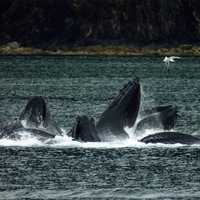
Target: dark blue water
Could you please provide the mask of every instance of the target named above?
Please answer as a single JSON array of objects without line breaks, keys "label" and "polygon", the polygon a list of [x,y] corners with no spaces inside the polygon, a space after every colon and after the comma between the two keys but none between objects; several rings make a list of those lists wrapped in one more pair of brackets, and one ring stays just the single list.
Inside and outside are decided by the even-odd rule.
[{"label": "dark blue water", "polygon": [[[20,141],[0,140],[0,199],[53,199],[86,198],[121,199],[125,198],[136,199],[200,199],[200,146],[165,145],[150,145],[140,144],[133,140],[114,143],[96,144],[84,144],[73,142],[68,138],[57,138],[53,145],[40,142],[33,138]],[[19,115],[30,96],[40,95],[45,97],[53,117],[64,130],[70,130],[77,114],[85,114],[98,118],[121,87],[129,80],[139,76],[142,85],[143,95],[142,108],[147,108],[155,105],[166,104],[178,105],[179,116],[175,130],[191,134],[200,130],[200,58],[194,57],[185,57],[170,65],[168,70],[164,65],[161,57],[78,57],[0,57],[0,121],[14,120]]]}]

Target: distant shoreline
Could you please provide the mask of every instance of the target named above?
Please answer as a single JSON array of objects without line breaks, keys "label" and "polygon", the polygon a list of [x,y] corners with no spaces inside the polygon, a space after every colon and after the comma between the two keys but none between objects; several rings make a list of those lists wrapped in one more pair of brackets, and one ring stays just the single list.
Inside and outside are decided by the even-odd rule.
[{"label": "distant shoreline", "polygon": [[100,55],[105,56],[169,56],[173,55],[178,56],[200,56],[200,46],[188,45],[189,44],[184,44],[174,47],[139,47],[117,46],[90,46],[84,47],[62,48],[54,48],[44,49],[28,47],[16,47],[4,45],[5,46],[0,46],[0,56],[21,56],[26,55],[47,56],[51,55],[70,56],[79,56],[83,55],[89,56],[91,55],[96,56]]}]

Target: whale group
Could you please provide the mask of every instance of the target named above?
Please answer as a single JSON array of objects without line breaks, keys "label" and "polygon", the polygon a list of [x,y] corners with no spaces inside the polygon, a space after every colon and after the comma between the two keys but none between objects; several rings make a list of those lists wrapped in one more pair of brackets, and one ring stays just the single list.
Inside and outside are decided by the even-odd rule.
[{"label": "whale group", "polygon": [[[130,81],[120,90],[118,95],[114,99],[107,108],[100,116],[98,120],[85,115],[81,115],[77,116],[73,126],[67,134],[69,136],[74,140],[82,142],[102,142],[119,141],[128,139],[131,136],[125,130],[126,127],[132,128],[132,134],[137,136],[139,142],[148,143],[156,143],[173,144],[177,143],[190,145],[193,144],[200,144],[200,138],[187,134],[171,131],[174,128],[178,114],[177,107],[172,105],[162,105],[147,109],[140,112],[141,96],[141,88],[139,80],[138,79]],[[40,140],[44,140],[52,138],[59,135],[61,136],[64,134],[61,129],[52,117],[46,102],[44,98],[40,96],[35,96],[30,99],[20,115],[16,120],[0,125],[0,138],[19,139],[22,137],[24,132],[28,133],[36,137]],[[141,138],[142,133],[147,129],[151,129],[155,130],[157,129],[164,130],[161,132],[156,132],[150,135]]]}]

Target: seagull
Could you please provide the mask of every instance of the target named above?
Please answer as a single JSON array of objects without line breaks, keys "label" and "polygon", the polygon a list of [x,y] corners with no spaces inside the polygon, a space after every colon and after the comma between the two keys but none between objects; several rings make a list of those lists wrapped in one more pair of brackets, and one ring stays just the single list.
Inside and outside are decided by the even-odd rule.
[{"label": "seagull", "polygon": [[171,56],[169,57],[165,56],[164,60],[163,58],[163,63],[164,61],[166,65],[169,66],[170,62],[175,62],[175,59],[179,59],[182,57],[175,56]]}]

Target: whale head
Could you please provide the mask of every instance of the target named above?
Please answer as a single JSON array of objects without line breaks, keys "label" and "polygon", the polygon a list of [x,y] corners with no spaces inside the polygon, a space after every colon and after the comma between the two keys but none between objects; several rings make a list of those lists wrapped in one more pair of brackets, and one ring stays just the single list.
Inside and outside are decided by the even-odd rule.
[{"label": "whale head", "polygon": [[76,119],[76,121],[72,129],[68,135],[69,135],[75,140],[86,142],[99,142],[100,140],[97,134],[97,131],[95,126],[95,122],[93,118],[90,118],[84,115],[82,116],[78,116]]},{"label": "whale head", "polygon": [[32,97],[28,102],[20,116],[19,119],[23,127],[27,129],[35,129],[45,131],[53,135],[58,135],[62,134],[62,132],[60,128],[59,128],[51,117],[49,111],[48,111],[46,103],[43,97]]},{"label": "whale head", "polygon": [[139,80],[133,80],[135,81],[130,81],[121,89],[119,93],[114,99],[111,103],[109,107],[104,111],[99,120],[97,124],[97,129],[100,130],[99,133],[107,131],[108,133],[108,130],[113,134],[119,138],[127,138],[128,136],[124,131],[124,127],[132,127],[134,124],[137,118],[140,105],[141,92],[140,87]]},{"label": "whale head", "polygon": [[47,111],[47,107],[45,101],[42,97],[32,97],[28,102],[25,108],[21,114],[19,118],[25,126],[30,127],[46,127],[50,116],[49,117],[49,112]]}]

